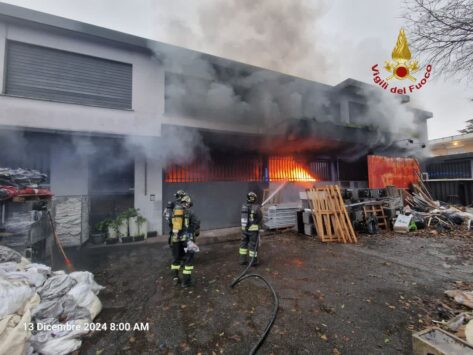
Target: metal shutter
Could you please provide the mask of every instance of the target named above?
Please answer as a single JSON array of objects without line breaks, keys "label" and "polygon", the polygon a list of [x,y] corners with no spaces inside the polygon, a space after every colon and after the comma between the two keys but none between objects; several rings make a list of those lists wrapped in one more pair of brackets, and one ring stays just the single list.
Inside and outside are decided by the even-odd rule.
[{"label": "metal shutter", "polygon": [[8,41],[7,50],[6,81],[5,94],[9,95],[77,104],[120,109],[132,109],[132,65],[124,63],[33,45],[18,42]]}]

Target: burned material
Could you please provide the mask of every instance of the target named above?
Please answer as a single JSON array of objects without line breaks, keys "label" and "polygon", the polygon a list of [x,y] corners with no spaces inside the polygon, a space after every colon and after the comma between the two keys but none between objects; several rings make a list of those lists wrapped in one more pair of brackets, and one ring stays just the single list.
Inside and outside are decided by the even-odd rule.
[{"label": "burned material", "polygon": [[0,244],[8,246],[18,251],[23,255],[36,259],[40,259],[45,257],[50,254],[51,232],[51,227],[47,215],[47,211],[51,209],[52,203],[51,204],[52,193],[41,184],[47,180],[47,175],[36,170],[0,168],[0,211],[1,215],[0,226]]}]

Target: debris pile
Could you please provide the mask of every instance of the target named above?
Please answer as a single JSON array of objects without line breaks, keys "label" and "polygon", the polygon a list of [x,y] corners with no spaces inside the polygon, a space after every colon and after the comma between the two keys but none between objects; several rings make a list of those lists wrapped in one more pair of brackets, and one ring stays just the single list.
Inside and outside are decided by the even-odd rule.
[{"label": "debris pile", "polygon": [[53,271],[47,265],[31,263],[16,252],[6,247],[0,246],[0,354],[30,353],[51,354],[67,354],[79,349],[82,343],[81,337],[89,332],[91,323],[101,310],[102,305],[97,295],[103,288],[94,281],[94,276],[89,272],[73,272],[65,275],[64,271]]},{"label": "debris pile", "polygon": [[24,169],[20,168],[16,169],[6,168],[0,168],[0,201],[8,200],[14,198],[22,198],[34,196],[45,197],[51,197],[52,195],[50,191],[44,188],[40,188],[40,184],[44,183],[47,179],[47,175],[36,170]]},{"label": "debris pile", "polygon": [[453,230],[457,226],[467,223],[467,229],[470,230],[471,223],[473,219],[473,214],[464,211],[457,207],[451,206],[439,201],[435,201],[430,194],[428,190],[420,178],[418,184],[413,184],[410,191],[404,191],[404,199],[406,203],[404,210],[406,214],[412,215],[412,219],[416,223],[416,227],[420,226],[433,227],[437,229],[440,232]]},{"label": "debris pile", "polygon": [[473,291],[468,290],[469,285],[465,285],[462,281],[455,281],[457,289],[448,290],[443,293],[447,296],[447,301],[438,303],[436,307],[437,317],[440,320],[433,320],[432,322],[439,327],[472,345],[473,345]]}]

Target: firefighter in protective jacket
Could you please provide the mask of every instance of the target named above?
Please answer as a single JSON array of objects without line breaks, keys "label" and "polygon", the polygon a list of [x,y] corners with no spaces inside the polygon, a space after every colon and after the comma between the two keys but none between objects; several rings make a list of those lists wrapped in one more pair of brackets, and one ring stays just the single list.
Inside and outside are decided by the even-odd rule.
[{"label": "firefighter in protective jacket", "polygon": [[174,194],[175,200],[173,201],[168,201],[166,207],[163,212],[163,217],[166,223],[168,224],[169,228],[169,233],[168,244],[171,245],[172,229],[172,213],[174,209],[175,206],[180,204],[183,197],[188,195],[183,190],[179,190]]},{"label": "firefighter in protective jacket", "polygon": [[181,198],[179,203],[176,203],[173,209],[171,219],[171,245],[173,260],[171,267],[174,282],[176,285],[180,283],[179,271],[182,267],[183,280],[182,278],[182,286],[187,287],[191,285],[191,276],[194,268],[193,263],[194,254],[197,250],[194,242],[200,231],[200,222],[191,210],[192,202],[190,196],[186,195]]},{"label": "firefighter in protective jacket", "polygon": [[239,251],[240,257],[240,264],[242,265],[246,264],[250,260],[254,258],[253,265],[256,265],[258,260],[258,246],[259,232],[263,218],[260,206],[256,203],[257,199],[257,195],[253,192],[249,192],[247,195],[247,203],[242,206],[241,213],[241,219],[242,237]]}]

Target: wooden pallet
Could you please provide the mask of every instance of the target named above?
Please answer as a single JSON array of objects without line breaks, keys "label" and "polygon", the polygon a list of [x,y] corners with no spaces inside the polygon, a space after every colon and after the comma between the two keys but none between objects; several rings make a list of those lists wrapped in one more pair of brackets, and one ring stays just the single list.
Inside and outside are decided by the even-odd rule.
[{"label": "wooden pallet", "polygon": [[387,217],[384,212],[384,207],[383,209],[382,203],[375,203],[377,204],[373,204],[365,205],[363,207],[363,213],[365,220],[369,217],[372,216],[376,217],[378,222],[378,227],[388,231],[389,227]]},{"label": "wooden pallet", "polygon": [[316,187],[306,190],[309,204],[313,214],[314,222],[318,236],[322,242],[333,242],[356,243],[357,239],[347,212],[338,186],[334,185],[329,185],[321,187]]}]

